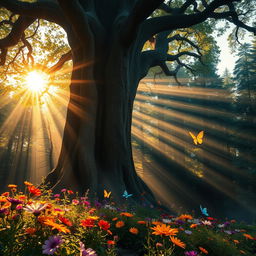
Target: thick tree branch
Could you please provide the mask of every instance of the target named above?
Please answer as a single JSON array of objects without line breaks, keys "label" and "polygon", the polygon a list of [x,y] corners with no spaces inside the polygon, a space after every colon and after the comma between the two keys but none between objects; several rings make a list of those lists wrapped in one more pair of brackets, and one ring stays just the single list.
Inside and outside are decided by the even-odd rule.
[{"label": "thick tree branch", "polygon": [[88,41],[91,37],[90,38],[91,31],[90,31],[88,19],[84,10],[79,1],[80,0],[71,0],[73,1],[67,0],[58,0],[59,4],[62,9],[64,14],[67,19],[71,24],[72,28],[76,35],[83,43],[88,42]]},{"label": "thick tree branch", "polygon": [[54,22],[62,26],[65,24],[64,18],[61,10],[59,6],[56,2],[57,1],[47,0],[39,0],[35,2],[29,3],[31,2],[23,2],[16,0],[0,0],[0,7],[3,7],[16,14],[18,14],[29,17],[38,18],[44,19],[49,21]]},{"label": "thick tree branch", "polygon": [[11,46],[13,46],[17,44],[21,38],[23,33],[35,20],[35,18],[27,17],[20,16],[15,23],[14,23],[11,31],[5,38],[1,39],[0,40],[0,48],[7,48]]},{"label": "thick tree branch", "polygon": [[14,22],[12,28],[11,32],[5,37],[6,38],[0,39],[1,59],[0,64],[2,65],[6,64],[5,63],[7,52],[9,47],[16,45],[20,40],[22,38],[23,34],[27,27],[28,27],[33,23],[35,19],[30,17],[24,17],[20,16],[15,23]]},{"label": "thick tree branch", "polygon": [[48,73],[53,73],[61,69],[65,63],[66,62],[72,59],[72,54],[70,50],[69,52],[68,52],[65,54],[63,54],[57,63],[48,69]]},{"label": "thick tree branch", "polygon": [[[214,15],[219,16],[223,14],[219,13],[215,13],[214,11],[221,6],[229,4],[239,0],[215,0],[208,4],[202,12],[186,15],[188,14],[182,14],[168,15],[160,17],[153,18],[143,21],[141,32],[142,30],[144,42],[146,41],[151,37],[156,34],[162,31],[170,30],[174,30],[180,28],[186,28],[200,23],[204,21],[209,18],[214,17]],[[233,22],[238,24],[238,25],[243,27],[250,31],[254,32],[256,29],[245,25],[241,21],[237,21],[235,15],[233,18]],[[230,14],[226,12],[225,15]],[[220,18],[224,18],[223,16]]]},{"label": "thick tree branch", "polygon": [[124,45],[128,47],[131,43],[136,37],[138,28],[141,23],[146,20],[153,11],[158,8],[160,4],[164,2],[164,0],[138,0],[131,12],[129,16],[127,18],[123,25],[123,31],[121,37],[121,39]]}]

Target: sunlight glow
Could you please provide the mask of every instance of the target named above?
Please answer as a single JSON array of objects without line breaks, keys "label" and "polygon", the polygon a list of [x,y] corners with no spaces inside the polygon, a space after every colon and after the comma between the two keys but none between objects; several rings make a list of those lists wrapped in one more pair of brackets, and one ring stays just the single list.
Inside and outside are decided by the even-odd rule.
[{"label": "sunlight glow", "polygon": [[48,85],[48,77],[46,73],[39,71],[32,71],[28,73],[25,80],[26,86],[31,92],[40,94],[42,93],[47,89]]}]

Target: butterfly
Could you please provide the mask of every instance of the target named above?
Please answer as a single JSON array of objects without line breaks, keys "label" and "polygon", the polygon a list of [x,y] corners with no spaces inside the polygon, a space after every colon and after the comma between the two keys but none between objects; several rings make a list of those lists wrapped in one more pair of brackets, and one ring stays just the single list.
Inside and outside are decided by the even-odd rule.
[{"label": "butterfly", "polygon": [[202,208],[201,204],[200,206],[200,209],[203,215],[208,216],[210,215],[207,213],[207,208]]},{"label": "butterfly", "polygon": [[127,199],[133,195],[134,194],[127,194],[129,193],[125,190],[122,196],[126,198]]},{"label": "butterfly", "polygon": [[196,137],[192,132],[189,132],[189,133],[192,138],[195,145],[200,144],[204,143],[203,142],[204,131],[200,131]]},{"label": "butterfly", "polygon": [[110,192],[107,192],[105,189],[104,191],[104,198],[109,198],[111,194],[111,190]]}]

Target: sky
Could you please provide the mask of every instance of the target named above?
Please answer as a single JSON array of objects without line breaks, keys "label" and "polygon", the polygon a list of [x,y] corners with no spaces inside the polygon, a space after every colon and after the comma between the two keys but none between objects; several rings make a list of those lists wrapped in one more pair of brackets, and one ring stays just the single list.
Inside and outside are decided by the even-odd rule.
[{"label": "sky", "polygon": [[[217,43],[220,48],[221,52],[220,53],[220,61],[218,65],[217,66],[219,75],[222,75],[224,71],[227,68],[232,74],[233,68],[234,70],[235,63],[238,57],[236,57],[235,53],[232,54],[228,44],[228,36],[233,28],[232,24],[231,27],[231,28],[226,31],[223,35],[216,37],[216,39]],[[252,40],[252,34],[248,32],[246,32],[244,38],[245,39],[239,39],[241,43],[250,43]]]},{"label": "sky", "polygon": [[227,40],[229,32],[226,32],[221,36],[217,38],[217,43],[220,48],[221,52],[220,53],[220,61],[217,67],[218,69],[218,74],[221,76],[226,68],[231,72],[233,71],[235,64],[235,60],[236,62],[237,58],[234,53],[233,55],[228,45],[228,40]]}]

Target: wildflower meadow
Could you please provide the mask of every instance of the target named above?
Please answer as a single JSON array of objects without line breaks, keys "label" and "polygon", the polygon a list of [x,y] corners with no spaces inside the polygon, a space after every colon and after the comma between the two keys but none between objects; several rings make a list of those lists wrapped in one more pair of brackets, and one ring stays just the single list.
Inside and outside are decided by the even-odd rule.
[{"label": "wildflower meadow", "polygon": [[82,196],[71,190],[64,188],[56,194],[45,188],[38,188],[29,182],[24,182],[26,186],[24,193],[19,190],[16,185],[10,184],[7,191],[0,196],[0,256],[7,256],[15,255],[22,256],[57,255],[61,256],[70,255],[76,256],[115,255],[131,255],[164,256],[172,255],[197,256],[203,255],[226,256],[246,255],[251,256],[256,254],[256,230],[255,225],[247,225],[243,223],[239,223],[235,220],[219,220],[210,215],[203,206],[199,207],[198,216],[193,216],[189,214],[182,214],[177,217],[158,209],[132,205],[132,195],[128,196],[128,191],[123,196],[124,203],[118,206],[113,199],[110,191],[104,191],[104,199],[100,201],[96,198],[89,198],[87,192]]}]

